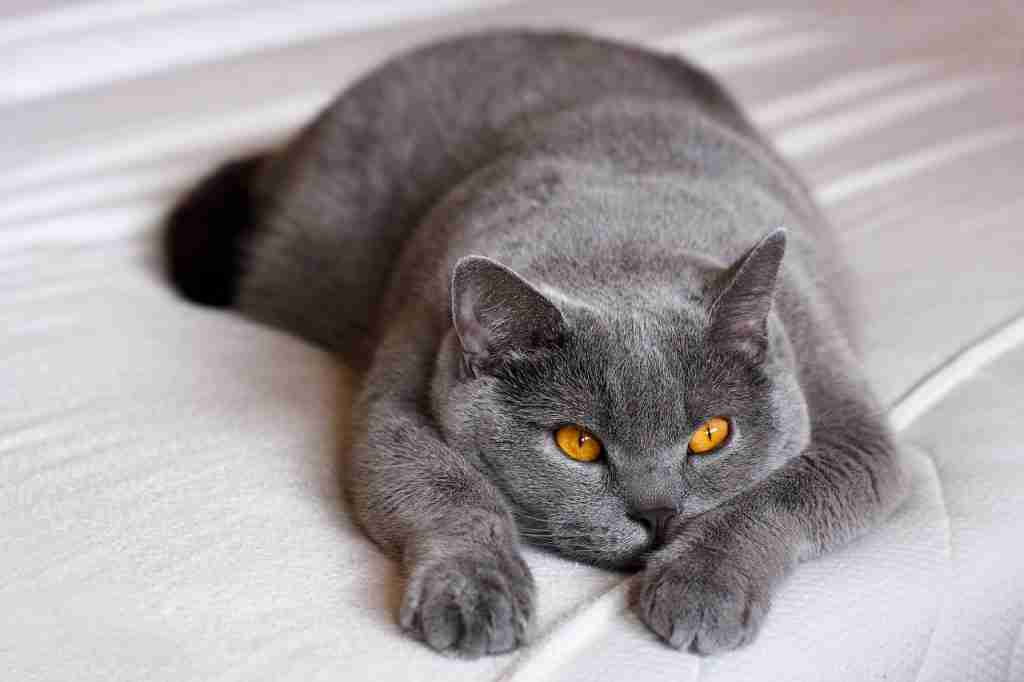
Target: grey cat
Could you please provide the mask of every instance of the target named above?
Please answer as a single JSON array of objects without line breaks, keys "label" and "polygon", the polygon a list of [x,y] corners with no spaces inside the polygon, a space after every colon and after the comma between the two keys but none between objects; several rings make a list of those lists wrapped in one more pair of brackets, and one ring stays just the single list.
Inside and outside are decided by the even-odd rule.
[{"label": "grey cat", "polygon": [[888,428],[852,350],[848,291],[834,237],[807,190],[715,81],[679,58],[577,34],[506,31],[450,39],[392,59],[351,87],[283,149],[224,166],[187,196],[170,217],[166,243],[172,279],[187,297],[208,305],[230,306],[324,346],[363,371],[346,484],[354,512],[366,533],[401,564],[408,578],[399,623],[434,649],[469,656],[507,652],[529,639],[534,584],[518,547],[521,538],[582,561],[622,569],[642,568],[633,599],[640,619],[672,646],[706,654],[736,648],[756,636],[776,587],[798,562],[835,548],[882,521],[904,497],[905,481]]}]

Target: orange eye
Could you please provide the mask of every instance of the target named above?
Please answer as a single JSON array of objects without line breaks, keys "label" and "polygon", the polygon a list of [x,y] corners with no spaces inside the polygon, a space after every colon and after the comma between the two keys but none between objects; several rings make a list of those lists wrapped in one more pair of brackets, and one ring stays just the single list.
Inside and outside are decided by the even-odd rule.
[{"label": "orange eye", "polygon": [[716,450],[723,444],[729,433],[729,422],[723,418],[715,417],[705,422],[694,431],[689,442],[689,452],[696,454],[707,454]]},{"label": "orange eye", "polygon": [[559,428],[555,433],[556,441],[560,449],[570,458],[577,461],[586,462],[594,461],[600,457],[603,449],[599,440],[585,429],[575,425],[569,425]]}]

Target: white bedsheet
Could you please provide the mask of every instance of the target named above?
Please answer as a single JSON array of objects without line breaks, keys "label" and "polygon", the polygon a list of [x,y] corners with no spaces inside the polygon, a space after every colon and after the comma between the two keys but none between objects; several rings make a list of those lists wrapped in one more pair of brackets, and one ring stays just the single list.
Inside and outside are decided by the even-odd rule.
[{"label": "white bedsheet", "polygon": [[[131,0],[5,0],[0,15],[0,217],[0,680],[712,680],[1024,680],[1024,346],[1024,205],[1024,11],[1014,2],[827,0],[810,9],[796,0],[700,3],[648,0],[620,3],[403,0],[399,2]],[[532,646],[514,654],[472,662],[447,659],[402,636],[394,620],[402,584],[393,565],[352,526],[337,489],[352,377],[329,357],[283,334],[179,301],[161,279],[156,237],[159,217],[178,193],[221,159],[284,137],[354,77],[393,52],[440,35],[493,25],[577,26],[686,52],[721,76],[810,180],[841,233],[861,278],[867,368],[900,431],[915,486],[909,503],[882,530],[825,559],[804,565],[783,588],[756,644],[732,655],[702,659],[661,646],[624,608],[625,578],[530,550],[527,556],[539,583],[540,635]]]}]

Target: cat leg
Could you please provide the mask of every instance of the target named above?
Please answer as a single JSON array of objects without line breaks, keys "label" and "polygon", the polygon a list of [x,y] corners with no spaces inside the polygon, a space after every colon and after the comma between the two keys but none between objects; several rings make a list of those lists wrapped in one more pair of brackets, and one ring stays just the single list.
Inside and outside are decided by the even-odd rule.
[{"label": "cat leg", "polygon": [[634,595],[638,616],[670,645],[706,654],[738,647],[753,640],[770,605],[772,592],[798,562],[818,556],[840,546],[882,522],[905,497],[906,483],[891,436],[877,409],[849,390],[844,395],[823,393],[812,403],[818,408],[809,447],[760,484],[733,499],[683,524],[671,541],[649,563],[641,577]]},{"label": "cat leg", "polygon": [[418,325],[403,325],[380,349],[369,372],[357,407],[354,441],[346,484],[354,512],[367,534],[392,557],[399,561],[407,580],[399,617],[402,628],[435,649],[471,658],[510,651],[526,641],[533,612],[534,582],[519,550],[517,529],[505,500],[488,478],[463,454],[446,445],[425,405],[432,362],[429,342],[414,343],[430,337],[429,322]]}]

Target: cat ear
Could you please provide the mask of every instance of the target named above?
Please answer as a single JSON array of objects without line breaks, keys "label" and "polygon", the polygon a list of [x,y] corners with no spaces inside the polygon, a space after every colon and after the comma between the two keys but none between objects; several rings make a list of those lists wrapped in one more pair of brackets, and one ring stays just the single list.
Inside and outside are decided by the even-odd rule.
[{"label": "cat ear", "polygon": [[712,306],[710,314],[709,340],[717,347],[740,353],[755,363],[762,360],[768,344],[767,316],[771,308],[777,276],[786,248],[786,231],[780,228],[766,235],[744,256],[726,271],[724,289]]},{"label": "cat ear", "polygon": [[552,302],[529,283],[511,270],[492,260],[479,256],[469,256],[461,259],[454,268],[451,287],[453,323],[468,364],[474,370],[487,368],[516,353],[524,353],[555,343],[565,330],[564,317]]}]

